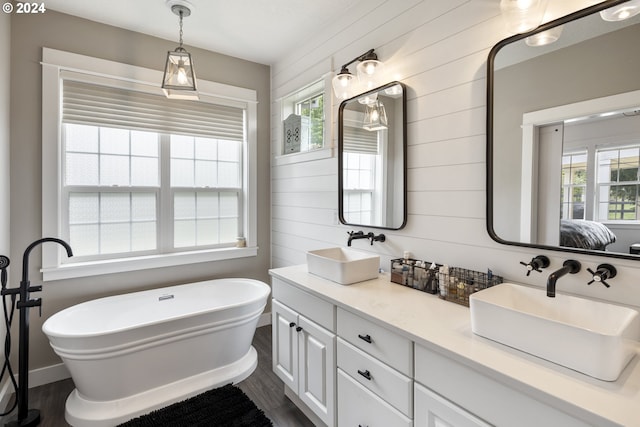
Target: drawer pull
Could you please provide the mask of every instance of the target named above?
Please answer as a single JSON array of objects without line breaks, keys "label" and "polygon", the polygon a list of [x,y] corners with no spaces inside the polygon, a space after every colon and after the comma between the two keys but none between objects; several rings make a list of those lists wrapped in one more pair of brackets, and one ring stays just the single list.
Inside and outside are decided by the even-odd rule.
[{"label": "drawer pull", "polygon": [[372,343],[372,341],[371,336],[367,334],[368,335],[363,335],[359,334],[358,337],[364,341],[370,344]]},{"label": "drawer pull", "polygon": [[290,322],[289,326],[290,328],[295,326],[297,325],[293,322]]},{"label": "drawer pull", "polygon": [[369,371],[367,370],[364,371],[358,370],[358,374],[359,374],[365,378],[370,381],[372,380],[372,377]]},{"label": "drawer pull", "polygon": [[303,328],[299,326],[297,326],[296,329],[297,332],[300,332]]}]

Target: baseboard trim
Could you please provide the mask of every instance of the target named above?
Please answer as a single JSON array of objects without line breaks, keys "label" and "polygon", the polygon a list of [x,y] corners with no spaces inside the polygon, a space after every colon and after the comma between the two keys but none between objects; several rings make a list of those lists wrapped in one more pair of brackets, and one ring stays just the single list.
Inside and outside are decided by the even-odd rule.
[{"label": "baseboard trim", "polygon": [[[63,362],[58,364],[29,371],[29,388],[32,388],[69,378],[70,374]],[[6,410],[10,400],[15,391],[11,379],[7,378],[6,379],[0,388],[0,408],[4,408],[3,411]],[[20,381],[17,374],[15,377],[16,382]]]},{"label": "baseboard trim", "polygon": [[37,387],[46,384],[70,378],[70,374],[64,363],[60,363],[50,366],[36,369],[29,371],[29,388]]},{"label": "baseboard trim", "polygon": [[271,323],[271,313],[263,313],[260,317],[258,322],[257,327],[261,327],[263,326],[270,325]]},{"label": "baseboard trim", "polygon": [[0,388],[0,408],[2,408],[2,412],[6,411],[10,401],[10,399],[14,392],[13,386],[11,380],[7,377]]}]

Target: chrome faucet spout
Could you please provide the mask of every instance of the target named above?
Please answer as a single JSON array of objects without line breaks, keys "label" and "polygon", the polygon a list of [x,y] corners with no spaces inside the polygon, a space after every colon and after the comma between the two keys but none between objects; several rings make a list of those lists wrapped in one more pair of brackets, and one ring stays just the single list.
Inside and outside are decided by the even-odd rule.
[{"label": "chrome faucet spout", "polygon": [[577,261],[573,260],[567,260],[563,263],[563,267],[554,272],[549,275],[547,282],[547,296],[552,298],[555,297],[556,285],[557,280],[567,274],[575,274],[579,272],[581,268],[581,264]]}]

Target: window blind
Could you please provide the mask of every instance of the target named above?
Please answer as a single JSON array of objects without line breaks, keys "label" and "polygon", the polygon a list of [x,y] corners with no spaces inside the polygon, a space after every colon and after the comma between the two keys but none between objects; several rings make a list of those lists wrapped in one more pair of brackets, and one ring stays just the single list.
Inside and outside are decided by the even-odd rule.
[{"label": "window blind", "polygon": [[62,121],[68,123],[112,127],[186,135],[238,141],[244,141],[244,110],[240,108],[193,101],[171,100],[159,95],[64,79],[63,86]]},{"label": "window blind", "polygon": [[357,153],[378,154],[378,132],[369,131],[362,128],[350,126],[344,126],[343,129],[344,133],[343,138],[343,151]]}]

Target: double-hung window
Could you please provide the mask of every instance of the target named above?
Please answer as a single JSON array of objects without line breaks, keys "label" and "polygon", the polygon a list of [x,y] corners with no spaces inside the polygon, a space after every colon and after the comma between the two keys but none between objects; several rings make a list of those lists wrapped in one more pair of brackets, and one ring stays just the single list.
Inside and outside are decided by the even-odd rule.
[{"label": "double-hung window", "polygon": [[562,156],[562,168],[561,177],[562,181],[561,192],[562,203],[561,218],[566,219],[585,219],[585,206],[587,194],[587,160],[588,154],[585,150],[575,153],[567,153]]},{"label": "double-hung window", "polygon": [[[250,166],[255,155],[255,106],[249,90],[214,84],[208,86],[228,92],[223,96],[201,94],[201,101],[168,100],[155,86],[130,80],[129,75],[140,75],[141,69],[91,58],[100,72],[79,72],[60,65],[43,65],[43,110],[58,108],[56,122],[43,117],[43,229],[46,234],[60,237],[69,242],[74,251],[74,258],[67,260],[51,250],[43,255],[44,280],[109,272],[125,271],[255,255],[255,178]],[[61,62],[79,56],[46,49],[43,57],[50,55]],[[125,75],[104,75],[104,67],[118,71],[131,68]],[[249,248],[236,248],[238,236],[245,238]],[[151,80],[157,72],[146,70]],[[228,93],[241,95],[239,99],[232,99]],[[208,87],[207,82],[199,81],[199,87]]]},{"label": "double-hung window", "polygon": [[380,181],[381,177],[379,171],[382,170],[380,150],[381,144],[379,140],[380,132],[366,130],[358,126],[344,126],[343,169],[344,176],[343,193],[343,211],[345,221],[354,224],[367,224],[380,225],[384,219],[376,217],[375,212],[382,212],[382,197],[376,189],[382,188]]},{"label": "double-hung window", "polygon": [[597,218],[601,221],[621,221],[628,222],[640,220],[639,214],[640,170],[640,145],[635,144],[623,147],[597,150],[597,190],[596,194],[597,204]]},{"label": "double-hung window", "polygon": [[[571,153],[564,153],[562,159],[562,219],[585,219],[609,223],[613,222],[628,223],[640,221],[640,146],[636,141],[620,146],[591,146],[587,149]],[[593,207],[588,210],[587,206]]]}]

